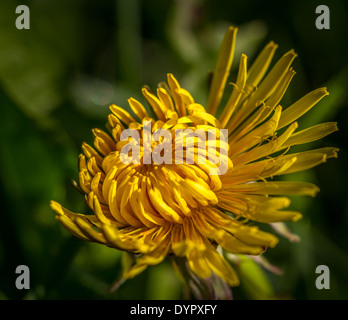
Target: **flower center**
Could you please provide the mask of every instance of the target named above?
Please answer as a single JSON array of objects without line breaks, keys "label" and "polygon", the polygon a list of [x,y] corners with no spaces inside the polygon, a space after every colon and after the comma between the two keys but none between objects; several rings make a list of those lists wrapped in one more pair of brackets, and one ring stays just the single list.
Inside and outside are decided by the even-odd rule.
[{"label": "flower center", "polygon": [[211,144],[205,140],[207,135],[205,130],[196,135],[197,126],[190,127],[186,124],[179,124],[175,122],[152,121],[141,124],[133,124],[121,134],[120,140],[116,145],[116,150],[105,157],[102,164],[103,169],[106,174],[102,187],[105,203],[110,209],[111,213],[117,221],[123,224],[138,227],[144,226],[151,227],[168,222],[182,224],[185,217],[191,216],[195,210],[203,206],[213,205],[218,202],[215,192],[221,188],[220,176],[211,174],[220,164],[212,162],[210,153],[216,153],[216,148],[212,151]]}]

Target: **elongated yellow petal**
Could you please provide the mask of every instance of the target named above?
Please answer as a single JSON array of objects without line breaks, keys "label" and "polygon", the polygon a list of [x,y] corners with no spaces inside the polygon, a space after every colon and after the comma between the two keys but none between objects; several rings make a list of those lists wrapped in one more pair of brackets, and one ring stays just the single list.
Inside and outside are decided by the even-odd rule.
[{"label": "elongated yellow petal", "polygon": [[248,72],[247,77],[247,84],[251,86],[252,87],[256,87],[262,79],[267,71],[271,62],[278,45],[272,41],[270,42],[269,42],[258,56],[255,61],[252,65]]},{"label": "elongated yellow petal", "polygon": [[91,177],[93,177],[98,174],[100,174],[100,180],[103,181],[104,181],[105,176],[104,174],[98,165],[95,157],[94,157],[87,159],[87,165],[88,173],[89,173]]},{"label": "elongated yellow petal", "polygon": [[111,222],[110,218],[107,218],[104,213],[102,209],[99,201],[97,196],[94,195],[93,200],[94,207],[94,211],[99,221],[103,224],[107,224],[107,225],[111,224]]},{"label": "elongated yellow petal", "polygon": [[233,59],[234,54],[236,34],[238,29],[231,26],[227,31],[224,38],[220,49],[218,59],[214,71],[212,83],[209,92],[207,104],[207,111],[213,115],[215,115],[218,107],[220,103],[227,79],[228,78]]},{"label": "elongated yellow petal", "polygon": [[94,145],[98,152],[104,156],[108,156],[107,155],[115,150],[115,149],[114,145],[111,149],[110,147],[103,139],[97,136],[94,140]]},{"label": "elongated yellow petal", "polygon": [[237,238],[233,236],[229,233],[228,232],[224,232],[218,243],[224,249],[230,252],[232,252],[238,254],[242,254],[257,255],[261,254],[264,250],[264,248],[260,246],[247,244],[241,241]]},{"label": "elongated yellow petal", "polygon": [[251,114],[274,93],[277,87],[282,80],[285,74],[287,73],[292,62],[297,55],[293,50],[291,50],[282,56],[282,57],[275,65],[269,73],[263,80],[260,85],[250,97],[243,105],[238,112],[234,120],[228,126],[238,127],[243,121],[247,121],[248,116]]},{"label": "elongated yellow petal", "polygon": [[244,137],[237,142],[232,144],[230,144],[229,153],[232,159],[239,154],[255,146],[256,144],[261,142],[270,136],[273,136],[278,126],[278,123],[281,116],[281,110],[282,110],[281,106],[278,106],[275,111],[271,119],[249,133]]},{"label": "elongated yellow petal", "polygon": [[166,90],[163,88],[158,88],[157,90],[157,94],[162,103],[167,106],[170,110],[174,111],[174,105],[171,97],[167,90]]},{"label": "elongated yellow petal", "polygon": [[223,183],[230,184],[244,183],[257,180],[271,177],[282,174],[286,170],[292,166],[293,166],[297,159],[297,157],[292,155],[288,155],[290,156],[275,158],[274,160],[273,158],[264,160],[249,164],[236,167],[234,169],[230,174],[221,178]]},{"label": "elongated yellow petal", "polygon": [[284,144],[288,141],[289,138],[299,125],[296,122],[291,124],[287,130],[279,137],[275,137],[269,141],[269,142],[258,147],[255,147],[249,151],[241,155],[236,158],[233,158],[233,162],[235,166],[239,166],[243,164],[251,162],[262,158],[276,152],[285,148]]},{"label": "elongated yellow petal", "polygon": [[122,108],[113,104],[109,107],[113,114],[121,121],[125,124],[128,125],[133,122],[136,122],[136,120],[126,111]]},{"label": "elongated yellow petal", "polygon": [[171,235],[171,245],[173,252],[176,256],[183,257],[185,257],[188,252],[186,243],[185,243],[183,227],[180,225],[175,225],[172,230]]},{"label": "elongated yellow petal", "polygon": [[52,209],[60,216],[65,216],[63,215],[72,216],[77,216],[84,217],[84,215],[82,214],[76,213],[71,211],[67,209],[57,202],[55,201],[51,201],[50,204],[51,209]]},{"label": "elongated yellow petal", "polygon": [[99,153],[89,145],[88,144],[84,142],[82,145],[82,148],[83,152],[86,156],[88,158],[94,157],[98,165],[101,166],[103,159]]},{"label": "elongated yellow petal", "polygon": [[279,124],[279,129],[287,125],[296,120],[309,110],[325,96],[329,94],[325,88],[320,88],[315,90],[314,90],[306,95],[290,106],[283,111]]},{"label": "elongated yellow petal", "polygon": [[236,273],[228,262],[223,258],[219,252],[214,249],[210,243],[206,243],[208,248],[205,252],[205,253],[207,260],[208,265],[210,266],[213,272],[226,281],[227,284],[231,286],[238,286],[239,284],[239,279]]},{"label": "elongated yellow petal", "polygon": [[83,234],[88,237],[89,241],[93,241],[98,242],[104,244],[108,243],[102,233],[97,232],[91,225],[83,219],[79,218],[80,217],[75,217],[74,220],[75,223]]},{"label": "elongated yellow petal", "polygon": [[284,75],[283,77],[274,91],[268,99],[267,98],[266,104],[271,108],[276,107],[281,100],[285,93],[292,79],[296,73],[291,67]]},{"label": "elongated yellow petal", "polygon": [[201,252],[197,250],[192,250],[188,253],[187,257],[187,261],[190,268],[195,274],[204,279],[210,277],[212,273],[211,268],[209,268],[209,265],[204,253]]},{"label": "elongated yellow petal", "polygon": [[95,136],[95,137],[99,137],[100,139],[104,141],[104,143],[108,146],[106,147],[110,150],[109,153],[115,150],[115,143],[111,137],[104,131],[97,128],[96,128],[92,130],[92,131]]},{"label": "elongated yellow petal", "polygon": [[83,170],[79,172],[79,184],[81,188],[85,193],[89,193],[91,190],[91,181],[92,179],[89,174],[87,170]]},{"label": "elongated yellow petal", "polygon": [[76,224],[67,216],[56,216],[56,219],[70,232],[75,236],[83,240],[88,241],[91,239],[81,232],[80,228],[78,228]]},{"label": "elongated yellow petal", "polygon": [[303,216],[298,212],[292,211],[284,211],[280,210],[289,206],[290,200],[285,197],[274,197],[270,198],[256,195],[243,195],[226,192],[219,195],[219,207],[252,220],[265,223],[275,222],[289,220],[296,221]]},{"label": "elongated yellow petal", "polygon": [[226,105],[224,110],[219,118],[222,127],[225,127],[229,121],[234,111],[238,104],[243,93],[244,88],[246,83],[247,73],[247,58],[244,54],[241,56],[238,74],[236,83],[234,87],[231,95]]},{"label": "elongated yellow petal", "polygon": [[239,193],[239,192],[252,194],[275,195],[302,195],[315,196],[319,192],[319,188],[315,185],[311,183],[303,182],[274,181],[270,181],[268,182],[257,182],[227,186],[226,185],[226,190],[231,190],[231,191]]},{"label": "elongated yellow petal", "polygon": [[108,195],[108,202],[110,210],[111,213],[116,220],[124,224],[124,225],[128,225],[127,221],[126,221],[120,213],[118,208],[116,200],[117,191],[117,183],[114,179],[111,183]]},{"label": "elongated yellow petal", "polygon": [[170,88],[173,99],[175,104],[175,108],[179,116],[182,117],[186,115],[186,111],[184,103],[182,98],[179,93],[180,88],[181,88],[178,82],[174,76],[172,75],[174,74],[169,73],[167,76],[168,84]]},{"label": "elongated yellow petal", "polygon": [[164,260],[168,253],[168,247],[169,239],[167,239],[164,242],[152,251],[150,252],[145,254],[136,261],[136,264],[124,273],[123,277],[127,279],[128,278],[132,278],[134,277],[145,270],[149,265],[154,265],[158,264]]},{"label": "elongated yellow petal", "polygon": [[291,146],[310,142],[318,140],[338,130],[336,122],[329,122],[325,123],[319,124],[309,128],[303,130],[294,134],[284,143],[283,147],[286,148]]},{"label": "elongated yellow petal", "polygon": [[146,117],[150,116],[148,115],[146,110],[144,106],[137,100],[133,98],[129,98],[128,101],[129,104],[131,108],[134,113],[139,119],[141,121]]},{"label": "elongated yellow petal", "polygon": [[143,87],[142,92],[144,96],[151,106],[159,120],[165,120],[165,113],[167,109],[167,108],[155,95],[150,92],[145,88],[144,89]]},{"label": "elongated yellow petal", "polygon": [[181,216],[169,206],[166,203],[163,198],[161,194],[160,190],[158,190],[157,186],[152,184],[150,179],[147,179],[147,192],[152,205],[160,214],[163,218],[171,222],[182,223],[183,221]]},{"label": "elongated yellow petal", "polygon": [[257,227],[253,226],[246,225],[233,219],[227,215],[216,208],[203,208],[204,217],[195,217],[200,222],[200,226],[202,226],[204,231],[208,233],[207,237],[213,239],[219,243],[220,239],[224,236],[225,230],[231,234],[235,237],[243,242],[245,248],[249,247],[249,251],[252,246],[257,248],[258,251],[260,247],[268,247],[266,246],[274,247],[278,243],[278,239],[271,234],[266,232],[260,231]]},{"label": "elongated yellow petal", "polygon": [[263,101],[269,97],[270,97],[277,87],[277,86],[281,81],[285,75],[288,71],[291,64],[297,55],[293,50],[291,50],[284,55],[275,65],[269,73],[261,83],[256,92],[252,97],[248,104],[253,108],[255,103],[259,101]]},{"label": "elongated yellow petal", "polygon": [[177,93],[180,95],[185,106],[191,105],[195,103],[195,102],[192,96],[187,90],[183,88],[179,88],[178,90],[177,88]]},{"label": "elongated yellow petal", "polygon": [[139,196],[139,205],[144,207],[145,215],[148,219],[156,224],[161,225],[165,225],[166,221],[166,220],[162,218],[160,214],[155,211],[150,203],[149,197],[147,191],[147,182],[145,177],[142,177],[141,184],[141,193]]},{"label": "elongated yellow petal", "polygon": [[195,122],[200,123],[201,120],[206,121],[211,124],[215,127],[219,129],[223,127],[221,125],[219,122],[215,117],[208,113],[202,112],[195,112],[194,114],[183,117],[181,117],[178,121],[178,123],[190,123]]},{"label": "elongated yellow petal", "polygon": [[[124,130],[125,129],[122,123],[115,115],[111,113],[111,114],[108,115],[108,122],[110,126],[112,129],[112,131],[115,127],[119,126],[121,130]],[[117,141],[116,138],[115,141]]]},{"label": "elongated yellow petal", "polygon": [[337,148],[323,148],[319,149],[316,149],[296,154],[285,156],[284,158],[291,156],[296,156],[296,162],[290,167],[282,172],[282,174],[287,174],[295,172],[302,171],[312,168],[322,163],[326,162],[327,159],[332,158],[336,158],[338,150]]},{"label": "elongated yellow petal", "polygon": [[119,233],[117,229],[109,225],[103,225],[102,227],[102,231],[105,238],[108,242],[109,244],[118,249],[122,250],[126,250],[132,252],[137,250],[136,246],[130,241],[121,241]]}]

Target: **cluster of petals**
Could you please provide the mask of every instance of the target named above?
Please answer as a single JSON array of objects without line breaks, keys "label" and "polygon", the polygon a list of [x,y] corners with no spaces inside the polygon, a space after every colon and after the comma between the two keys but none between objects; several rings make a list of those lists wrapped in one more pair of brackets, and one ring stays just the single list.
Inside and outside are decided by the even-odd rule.
[{"label": "cluster of petals", "polygon": [[[314,196],[318,191],[318,186],[304,182],[276,181],[273,177],[309,169],[337,155],[337,149],[328,147],[291,154],[291,146],[307,143],[321,138],[337,130],[336,122],[323,123],[299,131],[297,120],[328,94],[326,88],[320,88],[310,92],[289,106],[280,105],[281,101],[295,73],[291,65],[296,55],[293,50],[286,53],[270,68],[271,62],[277,47],[272,41],[262,50],[249,69],[246,55],[241,55],[235,83],[227,83],[233,58],[237,28],[229,27],[223,40],[205,106],[197,103],[189,92],[181,86],[172,74],[167,74],[167,83],[161,83],[155,93],[146,88],[141,89],[148,107],[131,97],[128,102],[133,114],[116,105],[111,105],[106,130],[94,129],[94,146],[82,143],[82,153],[79,157],[79,183],[92,214],[87,215],[71,212],[55,201],[51,201],[51,207],[56,211],[58,220],[74,235],[84,240],[97,242],[121,250],[136,254],[136,261],[124,273],[125,278],[134,277],[149,266],[158,264],[169,255],[185,258],[192,272],[202,278],[209,278],[214,272],[231,286],[239,285],[239,279],[234,269],[221,252],[237,254],[260,255],[268,247],[274,247],[279,240],[275,235],[261,230],[252,221],[269,224],[301,219],[301,212],[285,209],[290,205],[289,195],[305,195]],[[151,123],[152,134],[159,129],[165,129],[174,134],[176,129],[209,130],[228,129],[228,142],[219,144],[214,150],[215,155],[225,151],[228,155],[228,168],[224,174],[210,174],[218,167],[218,163],[209,160],[206,151],[210,151],[208,139],[204,150],[195,143],[195,154],[192,163],[161,164],[136,162],[124,163],[120,157],[121,151],[127,142],[120,138],[123,131],[127,129],[137,130],[141,139],[144,120]],[[172,153],[177,152],[173,143]],[[198,160],[205,157],[205,163]]]}]

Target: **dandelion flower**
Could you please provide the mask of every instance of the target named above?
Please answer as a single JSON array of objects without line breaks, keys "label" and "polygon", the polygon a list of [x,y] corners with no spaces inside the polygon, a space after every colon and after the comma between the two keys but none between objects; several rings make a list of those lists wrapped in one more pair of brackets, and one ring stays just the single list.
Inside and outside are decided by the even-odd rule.
[{"label": "dandelion flower", "polygon": [[[133,98],[127,100],[134,115],[115,105],[111,105],[106,127],[108,132],[94,128],[94,147],[83,142],[82,147],[83,153],[79,157],[79,184],[85,195],[85,201],[94,214],[87,215],[71,212],[55,201],[51,201],[51,207],[57,214],[56,218],[68,230],[77,237],[136,254],[136,261],[124,273],[124,278],[132,278],[151,265],[157,265],[169,255],[184,259],[192,273],[204,280],[214,274],[231,286],[239,285],[238,276],[222,253],[260,255],[269,247],[274,247],[278,241],[276,235],[260,230],[253,222],[276,224],[285,221],[296,221],[302,217],[300,212],[285,209],[291,204],[287,195],[305,195],[314,196],[319,188],[311,183],[301,182],[275,181],[274,177],[311,168],[337,156],[337,148],[323,148],[297,153],[290,152],[292,146],[307,143],[321,138],[337,130],[336,123],[324,123],[299,131],[296,120],[309,110],[328,93],[325,87],[316,89],[289,106],[279,105],[295,73],[291,66],[296,55],[293,50],[286,53],[269,69],[277,45],[271,42],[265,47],[247,71],[247,56],[241,55],[236,81],[232,85],[227,82],[233,58],[237,28],[229,27],[223,40],[205,106],[196,102],[190,93],[181,86],[172,74],[167,75],[167,84],[160,85],[155,94],[146,88],[141,89],[149,108]],[[176,143],[178,130],[189,129],[207,134],[215,129],[217,138],[224,128],[227,136],[211,151],[210,141],[206,140],[203,149],[199,144],[200,138],[196,137],[193,144],[194,155],[189,162],[156,163],[148,158],[148,152],[162,154],[160,148],[164,138],[154,137],[159,129],[167,130],[171,144],[170,155],[174,158],[179,149]],[[122,162],[122,150],[132,139],[121,139],[124,132],[138,133],[138,154],[133,149],[128,156],[135,161]],[[219,165],[209,153],[219,156],[225,151],[228,156],[226,172],[221,173]],[[187,140],[183,139],[182,154],[188,153]],[[145,137],[145,123],[152,127]]]}]

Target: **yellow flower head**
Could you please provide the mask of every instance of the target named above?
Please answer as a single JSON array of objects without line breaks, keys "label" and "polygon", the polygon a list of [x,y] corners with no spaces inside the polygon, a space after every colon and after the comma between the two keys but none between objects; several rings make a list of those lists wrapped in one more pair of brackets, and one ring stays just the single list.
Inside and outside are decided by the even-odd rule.
[{"label": "yellow flower head", "polygon": [[[196,103],[190,93],[181,86],[171,73],[167,75],[167,84],[159,87],[156,94],[143,87],[142,93],[150,106],[148,110],[138,101],[130,97],[128,101],[134,115],[115,105],[110,106],[107,127],[109,133],[94,128],[94,148],[84,142],[79,160],[79,182],[87,203],[94,214],[86,215],[71,212],[53,200],[50,207],[57,212],[57,219],[74,235],[84,240],[98,242],[114,248],[137,254],[136,262],[124,274],[124,278],[131,278],[143,271],[147,266],[158,264],[169,255],[185,258],[192,272],[202,278],[209,278],[214,272],[231,286],[238,285],[239,281],[233,269],[217,248],[236,254],[260,255],[268,247],[274,247],[279,239],[250,225],[248,221],[270,223],[288,220],[297,221],[301,216],[300,212],[284,210],[291,201],[282,195],[315,195],[319,190],[314,184],[300,182],[272,181],[274,176],[295,172],[311,168],[337,155],[337,148],[323,148],[294,154],[288,153],[292,146],[317,140],[337,130],[336,123],[323,123],[298,132],[297,120],[328,93],[325,87],[314,90],[285,109],[279,104],[294,74],[291,64],[296,55],[293,50],[288,52],[267,72],[277,46],[272,41],[266,46],[247,71],[247,56],[241,55],[237,79],[228,89],[232,89],[225,105],[221,108],[221,103],[232,62],[237,28],[230,27],[225,35],[214,72],[206,106]],[[162,160],[167,156],[170,162],[155,162],[151,156],[156,154]],[[227,158],[225,170],[221,170],[224,153]],[[199,131],[202,135],[194,135],[189,146],[189,136]],[[158,136],[158,129],[163,129],[168,134]],[[214,139],[206,139],[213,132]]]}]

